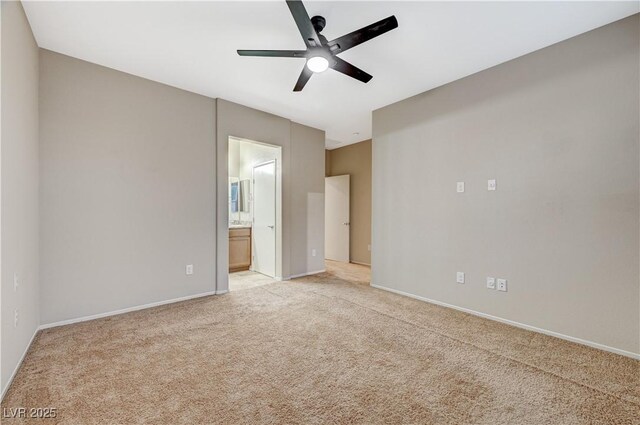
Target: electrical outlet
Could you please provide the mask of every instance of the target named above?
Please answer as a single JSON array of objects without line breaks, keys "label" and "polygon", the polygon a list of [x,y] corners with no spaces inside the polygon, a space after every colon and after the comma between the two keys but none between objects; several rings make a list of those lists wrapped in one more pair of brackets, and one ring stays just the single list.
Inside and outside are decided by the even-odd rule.
[{"label": "electrical outlet", "polygon": [[19,284],[19,278],[18,274],[14,272],[13,278],[13,282],[14,292],[16,292],[18,288]]},{"label": "electrical outlet", "polygon": [[18,326],[19,316],[19,311],[20,310],[16,309],[14,311],[14,327],[16,327]]},{"label": "electrical outlet", "polygon": [[486,287],[489,289],[496,289],[496,279],[493,277],[487,277],[486,282]]},{"label": "electrical outlet", "polygon": [[314,258],[317,254],[316,249],[312,249],[312,255]]},{"label": "electrical outlet", "polygon": [[462,284],[466,283],[465,282],[465,276],[464,272],[457,272],[456,278],[456,282]]},{"label": "electrical outlet", "polygon": [[371,244],[368,244],[368,251],[371,252]]},{"label": "electrical outlet", "polygon": [[463,182],[457,182],[457,184],[456,189],[458,193],[463,193],[465,190],[465,183]]},{"label": "electrical outlet", "polygon": [[492,180],[488,180],[488,188],[487,186],[488,191],[495,191],[497,187],[497,184],[495,179],[490,179]]},{"label": "electrical outlet", "polygon": [[506,292],[507,290],[507,280],[498,278],[497,281],[497,289],[500,291]]},{"label": "electrical outlet", "polygon": [[193,275],[194,273],[194,266],[191,264],[187,265],[186,266],[185,271],[186,275]]}]

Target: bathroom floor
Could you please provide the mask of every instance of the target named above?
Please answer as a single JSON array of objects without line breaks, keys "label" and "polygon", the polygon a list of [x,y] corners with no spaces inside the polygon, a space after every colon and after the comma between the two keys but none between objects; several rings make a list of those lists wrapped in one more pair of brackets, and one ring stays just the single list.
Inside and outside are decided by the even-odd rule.
[{"label": "bathroom floor", "polygon": [[[338,278],[350,281],[351,283],[370,284],[370,267],[351,263],[343,263],[335,261],[325,260],[326,272]],[[277,280],[271,277],[252,271],[242,271],[229,274],[229,290],[234,291],[252,288],[274,282]]]},{"label": "bathroom floor", "polygon": [[242,290],[252,288],[270,283],[275,282],[275,279],[257,272],[249,271],[243,271],[239,272],[229,273],[229,290],[232,291]]}]

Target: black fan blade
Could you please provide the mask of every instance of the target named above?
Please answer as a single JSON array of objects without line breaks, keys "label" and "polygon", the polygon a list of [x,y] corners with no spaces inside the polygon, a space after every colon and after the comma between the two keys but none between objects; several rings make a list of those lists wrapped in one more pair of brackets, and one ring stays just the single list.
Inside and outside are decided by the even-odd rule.
[{"label": "black fan blade", "polygon": [[305,64],[293,91],[297,92],[301,91],[309,80],[311,76],[313,73]]},{"label": "black fan blade", "polygon": [[398,27],[398,22],[394,15],[360,29],[333,40],[328,43],[329,47],[333,54],[338,54],[387,32]]},{"label": "black fan blade", "polygon": [[334,57],[335,62],[329,66],[335,70],[365,83],[371,80],[373,77],[369,74],[365,72],[351,64],[345,61],[338,57]]},{"label": "black fan blade", "polygon": [[287,0],[286,2],[289,8],[306,46],[311,47],[316,47],[321,46],[320,40],[312,24],[309,16],[301,0]]},{"label": "black fan blade", "polygon": [[241,56],[266,57],[290,57],[294,58],[301,57],[303,58],[306,57],[307,51],[295,50],[237,50],[238,54]]}]

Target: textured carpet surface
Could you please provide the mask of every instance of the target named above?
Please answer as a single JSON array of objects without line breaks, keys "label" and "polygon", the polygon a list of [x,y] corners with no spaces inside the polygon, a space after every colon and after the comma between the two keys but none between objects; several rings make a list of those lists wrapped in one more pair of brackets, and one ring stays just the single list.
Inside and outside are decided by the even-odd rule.
[{"label": "textured carpet surface", "polygon": [[[277,282],[229,293],[43,331],[38,335],[2,405],[5,410],[18,407],[56,407],[57,419],[34,419],[32,423],[97,424],[352,424],[640,424],[640,362],[371,288],[345,279],[356,274],[335,269],[323,274],[287,282]],[[24,422],[5,418],[3,424]]]}]

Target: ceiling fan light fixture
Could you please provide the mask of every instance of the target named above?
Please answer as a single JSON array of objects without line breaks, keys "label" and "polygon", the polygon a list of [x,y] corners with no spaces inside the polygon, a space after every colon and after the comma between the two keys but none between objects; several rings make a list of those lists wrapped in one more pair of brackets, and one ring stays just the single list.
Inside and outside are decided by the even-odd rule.
[{"label": "ceiling fan light fixture", "polygon": [[306,65],[311,71],[315,73],[319,73],[324,71],[328,69],[329,63],[327,59],[321,56],[315,56],[308,59]]},{"label": "ceiling fan light fixture", "polygon": [[293,89],[294,92],[301,92],[314,73],[320,73],[329,68],[364,83],[368,83],[373,77],[369,74],[337,56],[339,54],[385,33],[398,27],[397,19],[393,15],[355,31],[349,33],[330,41],[321,33],[326,26],[326,19],[318,15],[310,18],[302,0],[285,0],[305,44],[306,50],[236,50],[240,56],[266,57],[301,58],[308,58]]}]

